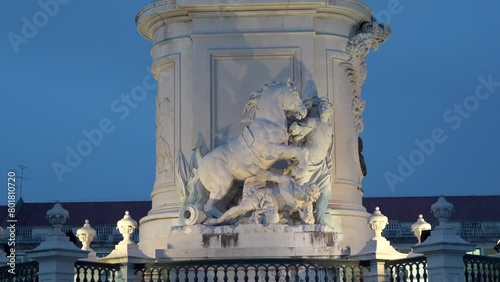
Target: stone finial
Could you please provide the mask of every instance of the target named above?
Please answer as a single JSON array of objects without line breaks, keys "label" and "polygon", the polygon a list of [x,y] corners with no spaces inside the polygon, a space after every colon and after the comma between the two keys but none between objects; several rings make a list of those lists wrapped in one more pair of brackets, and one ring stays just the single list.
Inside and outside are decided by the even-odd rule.
[{"label": "stone finial", "polygon": [[90,245],[94,239],[96,234],[96,230],[91,227],[88,219],[86,219],[84,224],[81,228],[77,230],[77,234],[76,235],[82,244],[82,248],[80,249],[87,251],[93,251],[90,247]]},{"label": "stone finial", "polygon": [[118,244],[122,245],[124,244],[126,245],[131,244],[135,244],[130,238],[131,236],[134,232],[137,227],[137,222],[131,218],[128,211],[126,211],[124,217],[120,220],[117,223],[117,228],[121,234],[122,234],[124,239]]},{"label": "stone finial", "polygon": [[431,229],[431,225],[425,221],[422,214],[420,214],[416,222],[411,225],[411,229],[414,234],[418,240],[418,244],[422,243],[421,242],[421,235],[423,230],[429,230]]},{"label": "stone finial", "polygon": [[436,219],[438,219],[439,223],[439,224],[438,228],[445,227],[448,223],[448,218],[452,215],[454,211],[454,207],[452,203],[447,202],[445,198],[441,196],[436,203],[434,203],[431,207],[432,212]]},{"label": "stone finial", "polygon": [[368,218],[370,227],[375,232],[375,236],[370,240],[381,240],[385,239],[381,234],[383,230],[387,226],[388,222],[388,218],[381,213],[379,207],[376,207],[375,210],[372,215]]},{"label": "stone finial", "polygon": [[52,209],[48,210],[46,214],[46,217],[54,230],[56,231],[60,231],[62,226],[66,223],[66,221],[69,217],[69,212],[63,208],[59,202],[56,202]]}]

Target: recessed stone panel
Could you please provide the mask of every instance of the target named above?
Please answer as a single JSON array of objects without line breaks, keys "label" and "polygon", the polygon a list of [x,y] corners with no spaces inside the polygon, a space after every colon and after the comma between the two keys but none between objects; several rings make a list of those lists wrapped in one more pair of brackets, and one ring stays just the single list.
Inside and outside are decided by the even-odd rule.
[{"label": "recessed stone panel", "polygon": [[261,83],[277,80],[285,81],[289,78],[295,80],[299,77],[297,66],[297,58],[298,52],[297,48],[293,49],[280,49],[250,50],[246,49],[211,52],[211,66],[212,70],[211,83],[212,117],[212,126],[213,130],[211,135],[212,143],[217,146],[223,143],[229,138],[236,137],[242,133],[243,126],[238,123],[241,119],[241,114],[247,101],[251,90],[259,90]]}]

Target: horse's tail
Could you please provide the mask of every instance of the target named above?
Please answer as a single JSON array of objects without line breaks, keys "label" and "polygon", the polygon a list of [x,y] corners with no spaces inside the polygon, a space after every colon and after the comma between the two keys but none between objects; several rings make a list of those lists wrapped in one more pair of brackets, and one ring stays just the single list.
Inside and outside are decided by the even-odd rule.
[{"label": "horse's tail", "polygon": [[195,205],[197,208],[202,209],[207,201],[209,196],[208,192],[202,184],[199,177],[198,168],[199,161],[202,157],[198,146],[197,148],[193,149],[193,153],[189,163],[180,149],[178,156],[177,182],[176,186],[183,205]]}]

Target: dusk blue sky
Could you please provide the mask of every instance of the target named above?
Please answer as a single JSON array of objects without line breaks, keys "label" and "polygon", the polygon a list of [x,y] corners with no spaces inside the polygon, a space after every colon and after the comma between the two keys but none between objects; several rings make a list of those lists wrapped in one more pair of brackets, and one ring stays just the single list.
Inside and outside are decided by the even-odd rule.
[{"label": "dusk blue sky", "polygon": [[[0,170],[4,184],[5,197],[0,197],[0,204],[7,203],[7,172],[21,164],[27,167],[22,195],[27,202],[56,201],[148,200],[153,186],[155,171],[155,88],[124,117],[112,111],[110,106],[149,77],[151,43],[139,35],[134,21],[136,13],[150,1],[67,1],[30,38],[16,46],[11,45],[12,33],[22,36],[23,18],[33,21],[33,15],[42,10],[37,1],[3,1],[0,5],[0,91],[2,99],[0,115]],[[369,174],[363,184],[366,196],[449,195],[491,195],[500,193],[497,177],[499,173],[500,69],[500,38],[498,18],[499,0],[484,0],[471,2],[416,0],[367,0],[377,18],[390,24],[393,34],[378,51],[370,53],[368,60],[368,76],[361,95],[366,100],[364,142],[364,154]],[[79,142],[86,139],[82,131],[96,129],[103,120],[113,127],[71,173],[65,173],[61,182],[50,165],[54,162],[64,163],[68,146],[74,149]],[[428,139],[434,136],[437,141],[434,150],[422,153],[414,141]],[[408,171],[397,172],[401,163],[410,162],[411,155],[418,164]],[[453,106],[466,103],[462,117]],[[481,99],[473,98],[479,86]]]}]

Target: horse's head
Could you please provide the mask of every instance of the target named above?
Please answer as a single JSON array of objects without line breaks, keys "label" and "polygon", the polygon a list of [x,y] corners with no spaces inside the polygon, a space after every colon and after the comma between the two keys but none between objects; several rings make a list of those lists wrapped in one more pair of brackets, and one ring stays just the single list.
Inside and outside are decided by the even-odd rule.
[{"label": "horse's head", "polygon": [[304,118],[307,114],[307,107],[303,103],[299,93],[296,89],[295,84],[289,79],[283,88],[283,101],[282,106],[284,110],[292,112],[298,119]]},{"label": "horse's head", "polygon": [[245,125],[250,124],[254,120],[257,113],[263,114],[266,111],[259,111],[259,106],[263,97],[268,105],[276,105],[277,109],[286,111],[296,116],[297,119],[303,119],[307,114],[307,108],[302,101],[299,93],[296,89],[295,83],[294,85],[289,79],[287,83],[278,82],[276,81],[262,85],[260,90],[254,91],[250,93],[250,98],[245,107],[243,113],[245,117],[240,123]]}]

